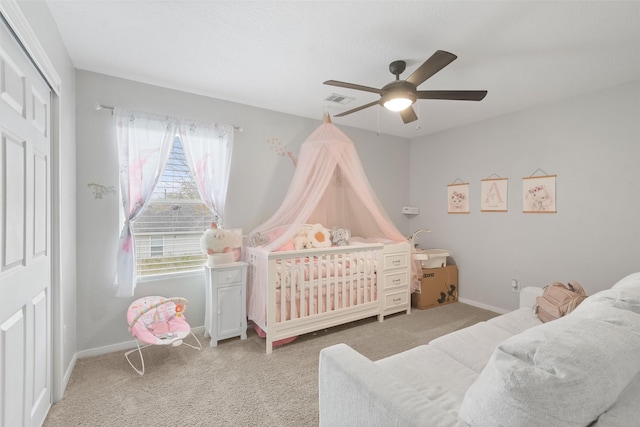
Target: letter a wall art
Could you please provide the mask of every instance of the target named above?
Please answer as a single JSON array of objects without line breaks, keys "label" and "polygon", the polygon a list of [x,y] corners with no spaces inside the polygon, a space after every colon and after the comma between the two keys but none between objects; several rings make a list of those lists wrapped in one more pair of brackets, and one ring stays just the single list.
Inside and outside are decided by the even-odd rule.
[{"label": "letter a wall art", "polygon": [[481,212],[507,212],[508,178],[489,178],[481,180]]}]

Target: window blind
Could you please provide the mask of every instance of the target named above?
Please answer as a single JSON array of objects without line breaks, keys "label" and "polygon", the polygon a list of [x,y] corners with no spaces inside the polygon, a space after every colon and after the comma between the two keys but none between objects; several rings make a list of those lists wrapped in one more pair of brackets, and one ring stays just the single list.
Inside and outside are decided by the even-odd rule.
[{"label": "window blind", "polygon": [[147,206],[140,216],[132,223],[133,227],[137,268],[136,273],[138,277],[178,273],[201,270],[207,256],[200,250],[200,237],[216,218],[200,197],[195,181],[190,171],[181,141],[176,136],[167,164]]}]

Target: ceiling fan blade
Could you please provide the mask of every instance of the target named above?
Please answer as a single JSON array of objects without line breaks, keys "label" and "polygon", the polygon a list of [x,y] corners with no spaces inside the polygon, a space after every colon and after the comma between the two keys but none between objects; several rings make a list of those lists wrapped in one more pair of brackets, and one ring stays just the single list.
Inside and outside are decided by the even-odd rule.
[{"label": "ceiling fan blade", "polygon": [[457,56],[446,51],[438,50],[407,78],[406,81],[415,85],[416,87],[438,72],[457,58]]},{"label": "ceiling fan blade", "polygon": [[345,112],[336,115],[333,117],[340,117],[356,112],[375,105],[380,103],[378,102],[380,101],[376,101],[369,103]]},{"label": "ceiling fan blade", "polygon": [[405,124],[412,122],[418,119],[418,118],[412,106],[409,106],[409,107],[399,112],[402,118],[402,119]]},{"label": "ceiling fan blade", "polygon": [[371,92],[379,94],[381,93],[381,90],[376,88],[360,85],[354,84],[333,80],[327,80],[323,84],[335,86],[363,91]]},{"label": "ceiling fan blade", "polygon": [[416,94],[417,99],[430,99],[453,100],[481,101],[487,95],[487,90],[430,90],[428,91],[417,91]]}]

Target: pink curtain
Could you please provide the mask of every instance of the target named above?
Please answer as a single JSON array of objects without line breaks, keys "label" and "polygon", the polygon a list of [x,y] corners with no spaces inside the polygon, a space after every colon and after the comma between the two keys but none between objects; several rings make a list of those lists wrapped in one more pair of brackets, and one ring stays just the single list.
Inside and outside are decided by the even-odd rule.
[{"label": "pink curtain", "polygon": [[223,125],[190,121],[190,122],[183,121],[178,125],[178,130],[191,171],[195,178],[199,192],[201,196],[209,208],[218,218],[218,224],[222,229],[223,223],[230,170],[233,141],[233,127],[229,125]]},{"label": "pink curtain", "polygon": [[117,109],[113,112],[116,119],[116,131],[118,147],[120,170],[120,182],[125,221],[120,236],[117,257],[117,270],[115,284],[117,291],[116,295],[122,297],[133,297],[136,285],[134,240],[132,234],[131,222],[139,216],[150,197],[161,175],[170,153],[173,139],[176,134],[176,124],[168,117]]}]

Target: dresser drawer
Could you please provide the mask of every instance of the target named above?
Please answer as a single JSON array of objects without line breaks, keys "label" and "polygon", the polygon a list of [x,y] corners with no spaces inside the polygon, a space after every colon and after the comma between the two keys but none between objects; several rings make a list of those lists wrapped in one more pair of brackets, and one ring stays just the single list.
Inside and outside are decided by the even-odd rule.
[{"label": "dresser drawer", "polygon": [[402,286],[406,288],[408,284],[408,274],[407,270],[402,270],[404,271],[400,271],[384,274],[384,289],[388,289],[390,288]]},{"label": "dresser drawer", "polygon": [[408,304],[408,291],[402,291],[404,292],[392,293],[385,296],[384,309],[392,308],[398,306],[400,306]]},{"label": "dresser drawer", "polygon": [[403,268],[408,266],[408,254],[405,252],[401,253],[396,253],[384,254],[384,269],[397,268]]},{"label": "dresser drawer", "polygon": [[242,269],[240,268],[234,269],[224,270],[216,272],[217,276],[217,284],[225,284],[238,282],[242,282]]}]

